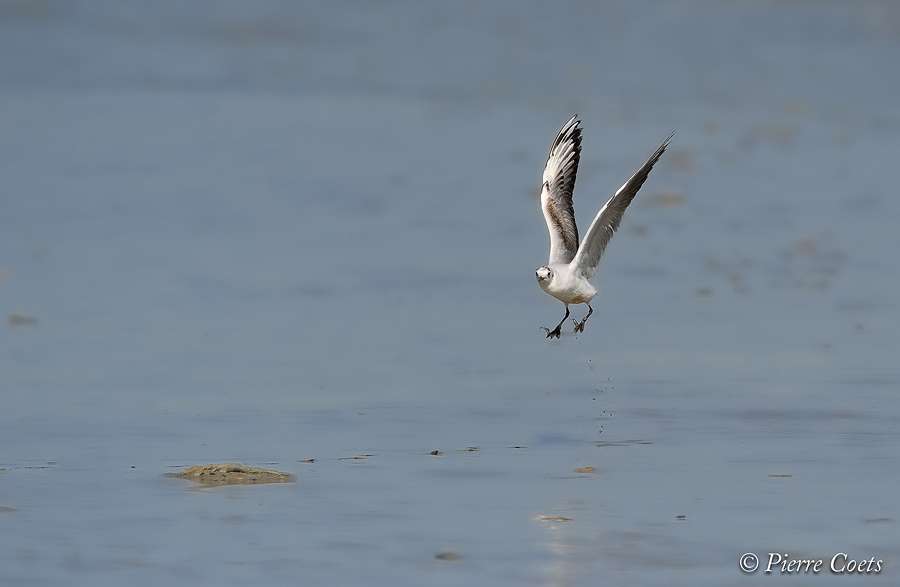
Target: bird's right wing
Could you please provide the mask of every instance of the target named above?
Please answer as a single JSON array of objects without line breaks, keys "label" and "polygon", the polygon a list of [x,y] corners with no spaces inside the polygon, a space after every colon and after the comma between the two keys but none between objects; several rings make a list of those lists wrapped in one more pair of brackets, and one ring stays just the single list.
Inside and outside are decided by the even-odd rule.
[{"label": "bird's right wing", "polygon": [[578,231],[575,221],[572,197],[581,150],[581,130],[578,126],[580,122],[575,115],[566,124],[559,133],[552,147],[544,170],[541,197],[541,205],[550,235],[550,251],[549,260],[550,264],[568,264],[574,257],[578,249]]},{"label": "bird's right wing", "polygon": [[625,210],[631,202],[647,178],[649,173],[654,165],[665,151],[674,133],[671,134],[641,168],[630,178],[600,210],[588,230],[573,260],[575,267],[580,268],[587,279],[593,276],[600,259],[606,247],[619,225]]}]

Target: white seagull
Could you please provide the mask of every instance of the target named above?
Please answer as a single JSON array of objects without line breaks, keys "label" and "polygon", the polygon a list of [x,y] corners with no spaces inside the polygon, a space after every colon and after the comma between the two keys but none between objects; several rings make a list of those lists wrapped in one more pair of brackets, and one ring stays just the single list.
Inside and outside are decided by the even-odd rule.
[{"label": "white seagull", "polygon": [[579,322],[575,322],[574,332],[583,332],[585,323],[593,311],[589,303],[598,292],[588,281],[595,273],[598,263],[613,234],[617,230],[625,210],[646,180],[650,171],[667,147],[674,133],[669,136],[643,166],[614,194],[599,211],[579,246],[572,198],[581,149],[581,129],[576,114],[565,124],[553,144],[544,170],[541,197],[541,206],[550,234],[550,252],[548,265],[536,269],[536,277],[542,289],[565,304],[566,310],[564,318],[552,331],[545,327],[547,338],[560,337],[561,326],[569,316],[569,304],[585,303],[588,307],[588,314]]}]

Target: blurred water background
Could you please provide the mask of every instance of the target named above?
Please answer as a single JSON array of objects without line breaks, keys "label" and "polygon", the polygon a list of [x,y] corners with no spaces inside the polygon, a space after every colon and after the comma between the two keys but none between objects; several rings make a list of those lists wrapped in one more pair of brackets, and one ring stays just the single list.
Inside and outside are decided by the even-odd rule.
[{"label": "blurred water background", "polygon": [[[335,2],[99,1],[0,1],[0,496],[0,582],[4,585],[773,585],[785,578],[739,570],[741,554],[778,552],[796,558],[883,559],[882,572],[850,576],[823,571],[789,578],[795,585],[896,585],[899,556],[900,414],[898,202],[895,175],[900,143],[900,4],[888,1]],[[536,286],[533,269],[546,263],[548,239],[537,201],[542,166],[555,133],[576,112],[584,122],[584,152],[574,201],[581,227],[673,129],[676,137],[627,214],[593,281],[601,289],[585,333],[548,341],[539,327],[556,325],[564,308]],[[296,473],[294,484],[203,489],[162,474],[224,460]]]}]

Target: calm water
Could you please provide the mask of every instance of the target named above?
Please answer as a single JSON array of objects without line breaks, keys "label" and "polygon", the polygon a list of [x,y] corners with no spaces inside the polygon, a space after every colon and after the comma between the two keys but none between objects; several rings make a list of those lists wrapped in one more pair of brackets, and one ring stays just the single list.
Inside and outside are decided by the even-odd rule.
[{"label": "calm water", "polygon": [[[431,4],[190,3],[5,2],[0,12],[0,315],[0,585],[306,584],[343,585],[889,585],[897,582],[899,556],[900,419],[898,206],[893,172],[900,143],[900,9],[894,3],[632,2],[459,6]],[[635,201],[593,281],[601,290],[585,333],[548,342],[539,328],[558,322],[564,307],[539,289],[532,271],[546,262],[548,240],[536,195],[546,151],[560,126],[576,111],[585,123],[584,151],[575,200],[581,226],[673,129],[676,138]],[[295,484],[204,489],[162,475],[188,466],[226,460],[296,473]],[[823,571],[792,576],[741,572],[738,559],[747,552],[824,560]],[[883,561],[882,572],[850,576],[826,570],[834,554]]]}]

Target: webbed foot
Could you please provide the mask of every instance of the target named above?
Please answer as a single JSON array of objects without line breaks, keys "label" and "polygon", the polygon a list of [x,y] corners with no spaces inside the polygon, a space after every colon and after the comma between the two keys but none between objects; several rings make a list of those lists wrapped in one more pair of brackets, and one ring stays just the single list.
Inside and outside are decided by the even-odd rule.
[{"label": "webbed foot", "polygon": [[547,331],[547,338],[552,338],[554,337],[558,339],[560,338],[561,331],[561,327],[565,320],[569,318],[570,313],[569,311],[568,304],[566,304],[566,312],[564,317],[556,327],[554,330],[550,331],[549,329],[542,327],[543,330]]},{"label": "webbed foot", "polygon": [[586,322],[593,312],[593,311],[589,303],[588,305],[589,311],[587,315],[582,319],[580,323],[576,322],[573,318],[573,322],[575,325],[574,332],[576,333],[584,331],[584,327]]},{"label": "webbed foot", "polygon": [[546,338],[551,338],[555,337],[555,338],[559,339],[561,334],[561,330],[560,326],[558,326],[552,331],[545,327],[541,327],[542,330],[546,331]]}]

